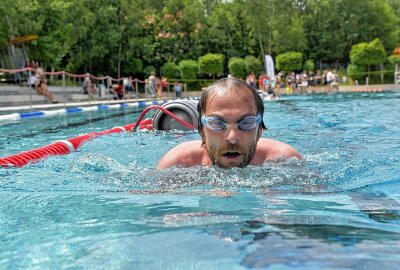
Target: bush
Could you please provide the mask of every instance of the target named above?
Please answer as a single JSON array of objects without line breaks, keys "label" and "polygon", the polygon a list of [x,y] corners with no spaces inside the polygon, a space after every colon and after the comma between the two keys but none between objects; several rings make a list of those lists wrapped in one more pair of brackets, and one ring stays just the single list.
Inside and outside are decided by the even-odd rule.
[{"label": "bush", "polygon": [[179,67],[181,74],[181,78],[187,80],[193,80],[197,78],[198,66],[198,65],[197,61],[193,60],[183,60],[179,62]]},{"label": "bush", "polygon": [[359,66],[364,65],[369,66],[384,63],[386,59],[386,51],[384,47],[378,38],[377,38],[372,41],[373,42],[367,43],[364,42],[356,44],[351,47],[350,53],[350,57],[351,63]]},{"label": "bush", "polygon": [[309,71],[313,71],[315,68],[314,61],[311,59],[307,60],[306,60],[303,66],[303,69]]},{"label": "bush", "polygon": [[392,64],[400,64],[400,55],[392,55],[388,57],[388,61]]},{"label": "bush", "polygon": [[363,79],[366,77],[365,68],[364,66],[360,66],[352,64],[349,64],[347,68],[347,75],[353,79],[354,80],[358,80]]},{"label": "bush", "polygon": [[220,54],[213,54],[209,53],[199,58],[199,69],[201,73],[213,75],[214,76],[218,74],[222,74],[224,70],[224,55]]},{"label": "bush", "polygon": [[253,56],[246,56],[244,60],[246,71],[247,74],[255,73],[253,74],[260,75],[263,70],[263,66],[260,60],[257,58]]},{"label": "bush", "polygon": [[303,54],[299,52],[286,52],[288,53],[279,54],[276,58],[276,68],[281,71],[288,72],[295,71],[299,71],[302,69],[303,63]]},{"label": "bush", "polygon": [[234,58],[230,58],[229,61],[228,65],[229,73],[233,76],[237,78],[242,78],[242,79],[246,77],[246,69],[244,61],[245,60],[241,58],[237,58],[233,57]]},{"label": "bush", "polygon": [[165,77],[166,77],[170,79],[179,79],[180,77],[180,70],[178,66],[173,62],[168,62],[164,64],[162,68],[164,78]]}]

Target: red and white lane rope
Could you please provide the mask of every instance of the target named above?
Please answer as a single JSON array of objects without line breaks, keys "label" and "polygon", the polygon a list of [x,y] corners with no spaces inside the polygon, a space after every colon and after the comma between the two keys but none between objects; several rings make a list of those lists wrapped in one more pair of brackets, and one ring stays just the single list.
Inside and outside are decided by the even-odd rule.
[{"label": "red and white lane rope", "polygon": [[63,140],[59,140],[54,142],[49,145],[27,151],[14,155],[2,158],[0,158],[0,167],[22,167],[30,163],[36,162],[50,156],[61,155],[65,155],[78,150],[81,145],[88,141],[101,136],[116,133],[135,131],[139,128],[149,130],[153,129],[153,123],[151,118],[142,120],[145,115],[148,111],[156,109],[161,110],[169,116],[181,123],[189,129],[193,129],[193,126],[187,123],[163,107],[157,105],[153,105],[145,109],[141,114],[135,124],[130,124],[123,126],[118,126],[111,129],[100,132],[94,132]]}]

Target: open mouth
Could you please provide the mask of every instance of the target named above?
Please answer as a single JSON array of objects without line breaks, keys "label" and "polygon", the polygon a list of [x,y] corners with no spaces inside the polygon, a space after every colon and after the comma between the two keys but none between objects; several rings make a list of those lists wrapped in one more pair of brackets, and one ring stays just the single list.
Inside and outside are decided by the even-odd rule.
[{"label": "open mouth", "polygon": [[238,152],[225,152],[227,153],[223,154],[223,156],[231,159],[234,158],[239,157],[241,154]]}]

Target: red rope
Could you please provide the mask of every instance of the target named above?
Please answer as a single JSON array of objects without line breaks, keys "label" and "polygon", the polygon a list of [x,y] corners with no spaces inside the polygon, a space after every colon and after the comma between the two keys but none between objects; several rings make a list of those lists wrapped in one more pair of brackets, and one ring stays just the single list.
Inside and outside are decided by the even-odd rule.
[{"label": "red rope", "polygon": [[182,119],[178,117],[163,107],[158,105],[153,105],[148,107],[141,113],[133,129],[135,132],[138,127],[138,123],[140,123],[147,112],[151,110],[158,109],[162,111],[172,118],[176,120],[186,127],[190,129],[193,129],[194,127],[186,122]]},{"label": "red rope", "polygon": [[[79,78],[83,78],[88,76],[93,79],[98,80],[105,80],[109,79],[112,81],[120,82],[125,78],[114,78],[110,76],[98,77],[88,73],[86,74],[75,74],[68,72],[64,71],[48,72],[44,71],[43,74],[46,75],[63,75],[63,74],[67,75],[71,77]],[[36,72],[36,69],[29,67],[25,68],[17,69],[4,69],[0,68],[0,72],[9,73],[13,73],[26,72],[30,71],[32,72]],[[140,83],[145,83],[145,81],[137,80],[139,79],[134,79],[134,81],[136,81]]]},{"label": "red rope", "polygon": [[71,143],[75,151],[83,144],[88,141],[101,136],[116,133],[135,131],[139,127],[143,129],[153,129],[151,117],[142,121],[145,114],[150,110],[157,109],[161,110],[169,116],[180,122],[182,124],[190,129],[194,129],[192,126],[163,107],[157,105],[153,105],[145,109],[141,114],[135,124],[130,124],[120,127],[115,127],[111,129],[100,132],[94,132],[90,133],[67,139],[66,142],[58,141],[46,146],[24,152],[14,155],[2,158],[0,158],[0,167],[22,167],[30,163],[32,163],[49,156],[64,155],[71,152],[69,143]]}]

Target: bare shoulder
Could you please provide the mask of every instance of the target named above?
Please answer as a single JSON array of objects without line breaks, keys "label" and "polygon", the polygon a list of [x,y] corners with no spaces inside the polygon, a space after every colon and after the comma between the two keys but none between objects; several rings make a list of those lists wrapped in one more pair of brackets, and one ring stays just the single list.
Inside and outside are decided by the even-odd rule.
[{"label": "bare shoulder", "polygon": [[206,157],[206,152],[200,140],[192,141],[182,143],[176,146],[169,151],[163,156],[158,165],[156,169],[164,169],[170,167],[179,165],[182,166],[187,167],[191,166],[202,165],[205,155]]},{"label": "bare shoulder", "polygon": [[255,162],[259,164],[264,162],[265,160],[269,160],[287,158],[295,157],[299,159],[303,159],[300,153],[293,147],[285,143],[276,140],[270,139],[262,138],[258,141],[255,158]]}]

